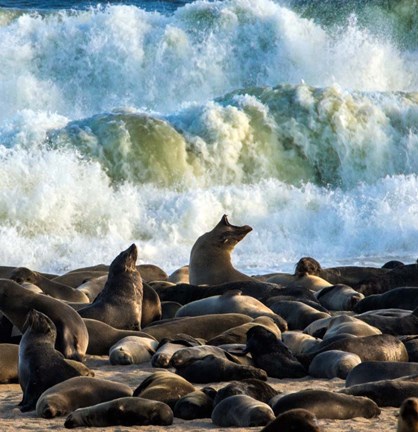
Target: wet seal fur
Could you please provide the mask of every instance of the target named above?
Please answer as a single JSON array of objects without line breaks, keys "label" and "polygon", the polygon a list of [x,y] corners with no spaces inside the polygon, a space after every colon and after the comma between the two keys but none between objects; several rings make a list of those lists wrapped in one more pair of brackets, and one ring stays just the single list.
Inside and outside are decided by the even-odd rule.
[{"label": "wet seal fur", "polygon": [[62,354],[54,348],[56,336],[56,329],[51,319],[36,310],[32,310],[28,315],[27,319],[24,326],[24,333],[19,348],[19,357],[18,370],[19,382],[23,392],[23,398],[20,404],[20,409],[22,412],[34,410],[37,402],[42,393],[49,388],[58,383],[82,374],[77,369],[66,363]]},{"label": "wet seal fur", "polygon": [[251,280],[252,278],[240,272],[233,267],[231,260],[231,254],[236,244],[242,240],[252,229],[249,225],[239,226],[235,226],[229,223],[227,215],[223,215],[219,223],[210,231],[199,237],[194,244],[191,251],[189,263],[189,279],[191,284],[199,285],[202,284],[214,285],[229,282],[247,280]]},{"label": "wet seal fur", "polygon": [[121,252],[112,262],[109,269],[109,276],[103,289],[91,305],[79,310],[78,313],[84,318],[88,318],[100,320],[116,328],[132,330],[140,330],[142,314],[143,288],[141,276],[135,265],[137,258],[137,249],[134,243],[126,250]]},{"label": "wet seal fur", "polygon": [[134,397],[124,397],[84,408],[80,408],[70,414],[63,425],[67,428],[74,428],[83,426],[96,427],[115,426],[119,425],[128,426],[164,425],[171,425],[173,421],[173,413],[170,407],[164,403],[156,401]]},{"label": "wet seal fur", "polygon": [[357,417],[371,418],[379,415],[381,411],[374,401],[366,397],[355,397],[344,394],[321,390],[306,390],[288,394],[279,398],[273,405],[273,410],[276,416],[281,414],[289,410],[297,408],[302,408],[311,412],[319,419],[325,418],[330,419],[349,419]]},{"label": "wet seal fur", "polygon": [[43,392],[39,398],[36,407],[37,416],[45,418],[51,418],[66,415],[79,408],[85,407],[122,397],[128,396],[132,396],[132,391],[129,386],[109,380],[87,377],[74,377],[57,384]]}]

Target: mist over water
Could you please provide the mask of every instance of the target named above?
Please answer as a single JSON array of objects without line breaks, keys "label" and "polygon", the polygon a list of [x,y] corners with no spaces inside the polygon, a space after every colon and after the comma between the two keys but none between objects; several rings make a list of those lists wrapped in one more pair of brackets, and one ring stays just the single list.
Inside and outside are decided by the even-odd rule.
[{"label": "mist over water", "polygon": [[389,258],[415,260],[418,231],[418,74],[418,51],[408,28],[415,13],[404,1],[395,8],[379,2],[345,3],[343,18],[335,18],[336,2],[318,2],[233,0],[180,2],[170,8],[163,2],[152,10],[138,2],[114,5],[89,5],[77,8],[52,4],[50,8],[0,8],[0,265],[20,265],[58,273],[81,266],[110,262],[118,252],[136,241],[139,248],[139,261],[157,264],[169,272],[188,262],[190,250],[197,237],[212,228],[226,212],[232,224],[251,224],[253,230],[234,251],[234,265],[252,274],[273,271],[291,271],[300,256],[312,255],[324,265],[359,263],[381,265]]}]

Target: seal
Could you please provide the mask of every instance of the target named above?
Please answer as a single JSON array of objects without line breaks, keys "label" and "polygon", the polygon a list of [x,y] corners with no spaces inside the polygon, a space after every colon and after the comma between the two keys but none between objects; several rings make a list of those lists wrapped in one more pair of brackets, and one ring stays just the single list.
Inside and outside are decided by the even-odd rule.
[{"label": "seal", "polygon": [[180,333],[185,333],[193,337],[207,340],[212,338],[230,328],[252,321],[252,320],[248,315],[238,314],[213,314],[211,315],[204,315],[193,317],[178,318],[164,322],[156,323],[151,326],[147,326],[144,331],[158,340],[160,340],[166,337],[174,337]]},{"label": "seal", "polygon": [[410,336],[400,336],[399,338],[404,344],[407,350],[410,363],[411,362],[418,362],[418,337],[417,335],[414,335]]},{"label": "seal", "polygon": [[292,409],[299,408],[305,409],[313,413],[319,419],[349,419],[357,417],[372,418],[378,416],[381,411],[374,401],[366,397],[359,397],[333,392],[321,390],[306,390],[288,394],[281,397],[274,403],[273,410],[276,416]]},{"label": "seal", "polygon": [[322,289],[316,293],[316,297],[321,304],[323,306],[329,310],[336,311],[352,311],[357,304],[364,298],[363,294],[359,293],[349,286],[342,284],[337,284]]},{"label": "seal", "polygon": [[207,345],[214,345],[216,346],[228,344],[246,344],[246,335],[249,329],[255,326],[259,325],[265,327],[273,333],[279,338],[281,337],[281,332],[279,328],[270,317],[265,316],[261,316],[256,318],[251,322],[229,329],[222,333],[207,341]]},{"label": "seal", "polygon": [[283,343],[280,339],[277,338],[274,334],[264,327],[257,326],[250,329],[247,334],[246,352],[250,352],[255,366],[265,370],[270,377],[279,378],[298,378],[306,376],[307,372],[303,366]]},{"label": "seal", "polygon": [[0,384],[13,383],[18,382],[18,354],[19,346],[15,344],[3,343],[0,346]]},{"label": "seal", "polygon": [[398,288],[394,288],[387,292],[382,294],[376,294],[370,295],[359,302],[354,308],[355,313],[360,313],[372,310],[394,308],[410,310],[418,307],[418,287],[400,287]]},{"label": "seal", "polygon": [[127,426],[166,425],[171,425],[173,422],[173,413],[170,407],[164,403],[135,397],[125,397],[102,403],[92,406],[78,409],[69,415],[66,419],[64,425],[67,428],[74,428],[82,426],[96,427],[115,426],[120,425]]},{"label": "seal", "polygon": [[319,311],[316,309],[304,303],[297,301],[291,301],[281,300],[270,305],[271,310],[283,318],[287,323],[289,330],[303,330],[310,324],[318,319],[327,318],[331,316],[329,313]]},{"label": "seal", "polygon": [[161,302],[161,308],[162,314],[161,318],[162,320],[174,318],[176,314],[176,313],[181,306],[182,308],[182,304],[172,301],[163,301],[165,302]]},{"label": "seal", "polygon": [[355,317],[381,330],[382,333],[392,335],[413,335],[418,334],[418,306],[410,313],[404,316],[389,316],[384,313],[380,314],[367,312],[363,314],[356,315]]},{"label": "seal", "polygon": [[45,315],[33,309],[28,315],[23,331],[24,331],[19,347],[18,373],[19,383],[23,392],[23,398],[20,404],[20,410],[23,412],[34,410],[38,399],[43,392],[50,387],[64,380],[80,375],[79,371],[64,361],[63,355],[54,348],[56,336],[56,329],[52,320]]},{"label": "seal", "polygon": [[78,285],[77,290],[85,294],[89,298],[89,302],[93,302],[99,294],[103,289],[108,277],[107,273],[100,276],[94,277],[84,282],[79,286]]},{"label": "seal", "polygon": [[322,432],[318,425],[316,416],[308,410],[295,408],[297,409],[292,409],[281,414],[274,420],[262,429],[260,432],[274,432],[278,431],[283,432]]},{"label": "seal", "polygon": [[176,270],[172,273],[169,276],[167,280],[175,284],[182,283],[186,283],[188,284],[190,282],[189,277],[189,266],[185,265]]},{"label": "seal", "polygon": [[191,284],[198,285],[204,284],[213,285],[235,281],[252,280],[252,278],[240,272],[233,267],[231,260],[231,255],[234,248],[252,229],[249,225],[239,226],[235,226],[229,223],[227,215],[223,215],[219,223],[210,231],[204,234],[197,239],[192,248],[189,261],[189,279]]},{"label": "seal", "polygon": [[183,306],[176,312],[176,317],[196,316],[208,314],[238,313],[247,315],[253,318],[256,318],[260,316],[270,316],[282,331],[287,330],[287,325],[285,320],[279,316],[275,314],[272,310],[256,299],[250,296],[244,296],[240,290],[234,290],[232,291],[228,291],[221,296],[216,296],[194,301]]},{"label": "seal", "polygon": [[228,397],[215,406],[211,418],[214,424],[220,427],[248,427],[263,426],[272,421],[275,417],[275,416],[271,408],[266,403],[258,401],[246,395],[241,394]]},{"label": "seal", "polygon": [[83,320],[88,332],[88,340],[87,353],[91,355],[108,355],[110,348],[120,340],[128,336],[147,337],[152,340],[156,340],[152,336],[145,332],[133,330],[125,330],[117,329],[101,321],[85,318]]},{"label": "seal", "polygon": [[340,315],[331,318],[328,322],[328,326],[323,336],[323,340],[327,340],[337,335],[353,335],[358,337],[365,336],[377,335],[382,333],[379,329],[368,324],[363,321],[351,316],[347,315]]},{"label": "seal", "polygon": [[362,361],[408,361],[408,354],[403,343],[395,337],[391,335],[382,334],[362,337],[346,337],[342,339],[325,341],[320,344],[313,350],[297,357],[304,365],[308,365],[316,355],[326,351],[335,350],[339,350],[353,353],[358,355]]},{"label": "seal", "polygon": [[32,309],[36,309],[49,317],[55,325],[57,330],[56,347],[65,357],[80,361],[82,360],[86,352],[88,344],[88,334],[87,329],[83,321],[76,311],[69,306],[62,302],[49,296],[32,293],[11,280],[5,279],[0,279],[0,309],[9,320],[22,332],[27,315]]},{"label": "seal", "polygon": [[142,398],[160,401],[165,403],[173,409],[176,402],[183,396],[196,390],[194,386],[188,381],[180,376],[165,370],[155,372],[150,375],[134,390],[133,395]]},{"label": "seal", "polygon": [[355,354],[337,350],[329,350],[331,351],[326,351],[315,356],[309,366],[309,375],[318,378],[327,378],[331,379],[337,377],[345,380],[347,376],[352,370],[354,368],[362,362],[359,356]]},{"label": "seal", "polygon": [[317,346],[322,340],[298,331],[288,331],[283,333],[282,334],[282,340],[284,343],[295,356],[302,354]]},{"label": "seal", "polygon": [[148,283],[144,282],[143,285],[143,295],[142,306],[141,323],[141,327],[145,327],[151,323],[160,320],[162,316],[162,308],[160,299],[157,293]]},{"label": "seal", "polygon": [[248,378],[240,381],[233,381],[218,391],[214,399],[214,405],[216,405],[220,402],[228,397],[239,394],[244,394],[262,402],[267,403],[274,397],[279,393],[279,392],[272,387],[267,383],[261,380],[252,378]]},{"label": "seal", "polygon": [[398,379],[394,379],[378,381],[355,385],[349,387],[341,390],[339,392],[347,395],[364,396],[371,399],[380,407],[400,407],[404,400],[409,397],[418,397],[418,389],[417,376],[413,376],[409,377],[402,377]]},{"label": "seal", "polygon": [[99,403],[127,396],[132,396],[132,391],[130,387],[124,384],[102,379],[82,376],[68,379],[53,386],[44,391],[39,398],[36,407],[37,416],[45,418],[52,418],[66,415],[79,408],[95,405]]},{"label": "seal", "polygon": [[44,293],[60,300],[83,303],[90,303],[89,298],[82,292],[74,288],[55,281],[44,276],[40,273],[36,272],[24,267],[15,269],[9,278],[20,284],[27,282],[35,285],[41,289]]},{"label": "seal", "polygon": [[391,379],[400,378],[400,377],[418,374],[418,364],[409,362],[383,362],[369,361],[357,365],[346,378],[346,388],[355,385],[384,380]]},{"label": "seal", "polygon": [[397,432],[418,432],[418,398],[411,397],[404,400],[400,408],[399,413],[397,427]]},{"label": "seal", "polygon": [[204,418],[210,418],[213,410],[213,399],[217,391],[210,387],[206,387],[201,390],[197,390],[186,395],[179,399],[176,403],[173,410],[174,414],[174,417],[180,418],[186,420],[190,420]]},{"label": "seal", "polygon": [[264,370],[251,366],[238,364],[225,358],[218,357],[212,354],[209,354],[202,358],[197,358],[187,363],[176,366],[176,373],[191,382],[200,384],[205,383],[217,382],[235,380],[240,380],[246,378],[254,378],[266,381],[268,376]]},{"label": "seal", "polygon": [[119,341],[109,349],[109,360],[112,365],[123,365],[138,364],[150,361],[158,345],[158,341],[153,340],[148,337],[128,336]]},{"label": "seal", "polygon": [[143,288],[141,276],[135,265],[137,258],[137,249],[134,243],[129,248],[119,254],[110,265],[108,278],[104,288],[92,304],[78,311],[79,315],[84,318],[96,319],[104,322],[116,328],[132,330],[141,330]]}]

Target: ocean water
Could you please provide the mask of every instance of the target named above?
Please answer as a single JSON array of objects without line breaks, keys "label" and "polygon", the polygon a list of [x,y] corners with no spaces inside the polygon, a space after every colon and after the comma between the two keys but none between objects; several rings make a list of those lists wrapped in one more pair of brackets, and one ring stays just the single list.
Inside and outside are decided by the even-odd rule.
[{"label": "ocean water", "polygon": [[232,224],[250,224],[254,230],[234,249],[233,264],[250,274],[277,271],[292,271],[300,256],[313,256],[325,266],[353,264],[381,265],[389,259],[416,261],[418,238],[418,22],[417,1],[268,0],[124,1],[102,2],[65,0],[61,1],[0,1],[0,265],[22,265],[39,270],[60,273],[77,267],[108,262],[134,241],[139,249],[139,263],[156,263],[168,272],[188,263],[190,250],[197,237],[210,229],[227,213]]}]

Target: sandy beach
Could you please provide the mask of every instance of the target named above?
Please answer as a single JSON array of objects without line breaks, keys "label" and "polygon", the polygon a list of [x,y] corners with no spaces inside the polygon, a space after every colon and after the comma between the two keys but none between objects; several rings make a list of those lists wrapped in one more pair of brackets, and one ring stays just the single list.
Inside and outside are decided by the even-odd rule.
[{"label": "sandy beach", "polygon": [[[2,431],[65,431],[64,424],[65,417],[59,417],[49,420],[37,417],[36,412],[21,413],[17,405],[20,401],[22,393],[19,384],[9,384],[0,386],[0,427]],[[124,383],[135,389],[145,377],[159,369],[153,368],[148,362],[141,365],[115,366],[110,364],[107,356],[87,356],[86,364],[94,371],[96,377]],[[383,408],[379,417],[371,419],[359,418],[348,420],[334,420],[322,419],[318,421],[324,432],[369,432],[374,429],[383,432],[396,431],[396,419],[395,415],[399,410],[395,408]],[[160,431],[165,430],[194,432],[208,430],[213,430],[243,432],[247,430],[259,431],[261,427],[247,428],[217,428],[210,419],[187,421],[175,418],[172,425],[163,427],[159,426],[137,426],[127,427],[123,426],[102,428],[83,428],[87,431],[116,431],[120,432],[133,430]],[[336,391],[344,387],[344,380],[337,378],[330,380],[307,378],[278,380],[269,377],[268,383],[278,390],[283,392],[303,390],[309,388]],[[226,385],[228,383],[215,383],[209,384],[217,389]],[[204,385],[196,385],[198,389]]]}]

